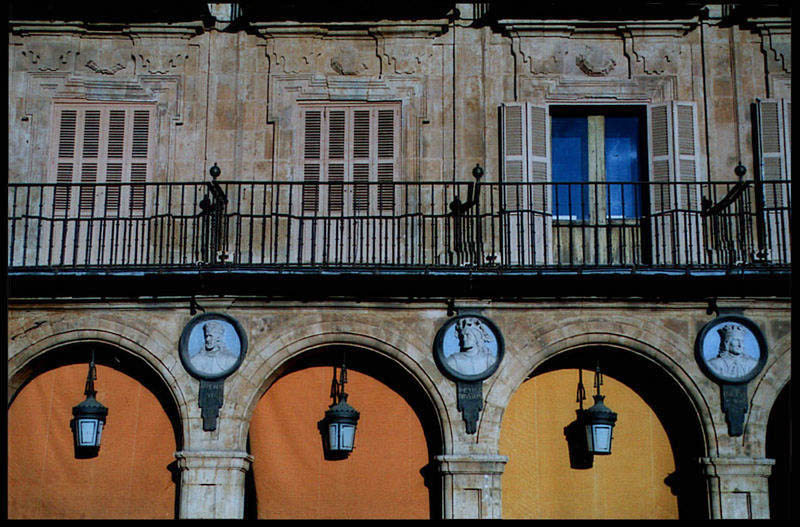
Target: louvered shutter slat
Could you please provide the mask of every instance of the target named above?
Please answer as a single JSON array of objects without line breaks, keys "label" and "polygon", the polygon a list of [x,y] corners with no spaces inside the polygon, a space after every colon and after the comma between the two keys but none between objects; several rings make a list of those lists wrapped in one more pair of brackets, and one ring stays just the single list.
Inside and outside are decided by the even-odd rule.
[{"label": "louvered shutter slat", "polygon": [[791,263],[791,245],[790,228],[791,184],[787,182],[791,177],[791,133],[790,102],[776,99],[757,99],[756,104],[757,158],[763,196],[763,207],[762,218],[765,228],[764,232],[768,259],[774,262]]},{"label": "louvered shutter slat", "polygon": [[304,139],[303,152],[304,156],[302,196],[302,212],[317,212],[319,204],[320,160],[322,149],[321,141],[322,135],[322,112],[318,110],[306,110],[304,118]]},{"label": "louvered shutter slat", "polygon": [[355,211],[362,212],[369,210],[369,164],[363,163],[355,163],[353,166],[353,206]]},{"label": "louvered shutter slat", "polygon": [[700,173],[697,122],[697,108],[694,102],[672,101],[648,106],[649,123],[648,138],[650,173],[651,238],[654,264],[704,264],[706,256],[703,244],[703,228],[700,213],[701,196],[699,187]]},{"label": "louvered shutter slat", "polygon": [[549,141],[550,137],[549,117],[547,107],[526,103],[504,103],[501,107],[501,180],[504,184],[503,193],[505,224],[503,238],[503,257],[505,262],[511,265],[543,265],[551,262],[552,219],[550,214],[549,193],[551,189]]},{"label": "louvered shutter slat", "polygon": [[396,130],[396,111],[392,109],[382,109],[378,111],[377,141],[378,163],[377,173],[378,189],[378,210],[383,211],[394,211],[394,183],[396,163],[395,154]]},{"label": "louvered shutter slat", "polygon": [[[95,187],[91,186],[81,186],[79,196],[79,210],[82,212],[86,212],[91,213],[94,208]],[[81,167],[81,183],[93,184],[97,182],[98,163],[88,163],[84,162]]]},{"label": "louvered shutter slat", "polygon": [[77,111],[64,109],[59,114],[58,142],[56,168],[56,182],[66,186],[56,186],[54,190],[53,205],[56,210],[69,210],[71,188],[67,186],[73,182],[73,174],[75,167],[75,161],[77,117]]},{"label": "louvered shutter slat", "polygon": [[503,147],[502,178],[503,182],[513,184],[506,187],[504,195],[506,209],[510,211],[516,210],[521,206],[522,187],[515,184],[524,182],[526,174],[526,162],[524,152],[526,142],[524,120],[524,105],[516,103],[509,103],[501,106],[501,120],[503,127]]}]

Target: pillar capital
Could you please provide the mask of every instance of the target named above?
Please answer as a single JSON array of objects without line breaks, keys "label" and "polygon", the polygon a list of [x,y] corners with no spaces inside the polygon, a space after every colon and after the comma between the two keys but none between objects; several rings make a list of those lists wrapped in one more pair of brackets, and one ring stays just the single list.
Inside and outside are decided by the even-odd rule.
[{"label": "pillar capital", "polygon": [[444,504],[444,517],[450,519],[460,518],[477,519],[501,519],[501,477],[508,460],[508,456],[480,454],[452,454],[436,456],[436,460],[439,464],[438,470],[442,477]]},{"label": "pillar capital", "polygon": [[181,474],[181,484],[179,518],[228,519],[242,519],[244,514],[244,484],[245,476],[254,458],[249,453],[238,451],[180,451],[175,454]]},{"label": "pillar capital", "polygon": [[706,457],[698,459],[707,480],[710,498],[712,519],[769,519],[769,501],[768,482],[775,460],[764,458],[726,457]]}]

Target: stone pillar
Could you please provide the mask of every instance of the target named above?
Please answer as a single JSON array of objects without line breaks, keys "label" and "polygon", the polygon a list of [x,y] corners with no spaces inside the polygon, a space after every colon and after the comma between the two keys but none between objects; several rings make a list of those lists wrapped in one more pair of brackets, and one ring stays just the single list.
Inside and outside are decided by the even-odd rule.
[{"label": "stone pillar", "polygon": [[181,473],[179,519],[242,519],[244,514],[245,475],[254,458],[245,452],[227,451],[182,451],[175,453]]},{"label": "stone pillar", "polygon": [[495,455],[444,455],[435,457],[439,464],[439,472],[442,476],[443,494],[443,514],[445,519],[500,519],[502,514],[501,491],[501,477],[508,459],[507,456]]},{"label": "stone pillar", "polygon": [[715,457],[713,458],[701,458],[700,462],[703,467],[703,472],[707,479],[711,508],[711,519],[769,519],[769,509],[768,479],[776,460],[761,458],[741,458]]}]

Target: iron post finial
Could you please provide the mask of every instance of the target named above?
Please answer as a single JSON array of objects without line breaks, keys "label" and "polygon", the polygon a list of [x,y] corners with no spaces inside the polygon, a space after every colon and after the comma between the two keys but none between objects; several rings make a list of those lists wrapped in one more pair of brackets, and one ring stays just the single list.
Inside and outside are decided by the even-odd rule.
[{"label": "iron post finial", "polygon": [[476,164],[472,171],[472,174],[475,179],[478,180],[484,175],[484,171],[480,164]]},{"label": "iron post finial", "polygon": [[211,176],[214,180],[221,174],[221,169],[218,167],[216,161],[213,166],[210,168],[209,172]]},{"label": "iron post finial", "polygon": [[741,180],[746,173],[747,171],[745,166],[740,161],[738,165],[735,167],[734,172],[739,179]]}]

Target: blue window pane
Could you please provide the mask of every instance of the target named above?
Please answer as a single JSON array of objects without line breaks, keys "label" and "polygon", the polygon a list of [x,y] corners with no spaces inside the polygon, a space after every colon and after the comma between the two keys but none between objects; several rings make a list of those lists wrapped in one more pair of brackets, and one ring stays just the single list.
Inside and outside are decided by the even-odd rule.
[{"label": "blue window pane", "polygon": [[609,217],[636,217],[641,216],[642,208],[642,194],[641,185],[631,183],[641,181],[640,162],[639,158],[640,118],[636,116],[621,116],[617,117],[605,117],[605,161],[607,189],[607,209]]},{"label": "blue window pane", "polygon": [[559,217],[571,217],[575,219],[583,219],[589,217],[588,196],[588,186],[582,183],[588,181],[588,121],[586,117],[555,117],[551,118],[553,202],[553,213]]}]

